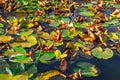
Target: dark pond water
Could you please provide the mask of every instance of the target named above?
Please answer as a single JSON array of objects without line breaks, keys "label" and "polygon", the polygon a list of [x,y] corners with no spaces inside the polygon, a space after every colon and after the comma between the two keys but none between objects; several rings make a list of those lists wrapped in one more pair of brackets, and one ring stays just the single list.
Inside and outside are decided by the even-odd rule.
[{"label": "dark pond water", "polygon": [[[116,55],[114,55],[111,59],[105,60],[95,59],[97,58],[87,59],[86,58],[79,56],[75,61],[74,59],[74,63],[72,65],[68,66],[69,70],[71,70],[66,72],[65,74],[69,74],[73,72],[71,72],[72,70],[74,66],[75,68],[75,65],[76,63],[81,61],[82,62],[89,62],[93,64],[95,64],[98,69],[100,73],[98,77],[93,77],[95,78],[89,77],[84,77],[83,80],[120,80],[120,56]],[[57,68],[60,63],[59,61],[55,61],[55,62],[49,65],[48,63],[48,65],[40,63],[37,65],[40,66],[38,69],[40,73],[43,72],[47,71],[51,69],[57,69]],[[106,13],[108,17],[112,12],[111,10],[107,9],[106,8],[105,14]],[[112,27],[108,27],[108,31],[113,32],[117,31],[116,30],[116,29]],[[91,0],[76,0],[76,1],[81,3],[85,2],[89,2]],[[72,16],[71,20],[72,19],[75,19],[73,18],[77,16],[77,11],[75,11],[76,14]],[[51,78],[53,79],[49,79],[52,80],[58,80],[58,78]],[[63,78],[59,78],[59,80],[66,80]],[[57,67],[53,67],[53,65],[55,66]]]},{"label": "dark pond water", "polygon": [[[69,70],[71,70],[71,71],[68,71],[65,73],[71,73],[71,72],[72,70],[74,66],[75,68],[75,64],[80,61],[83,62],[88,62],[96,65],[96,66],[100,72],[100,75],[97,77],[91,78],[93,77],[84,77],[83,80],[120,80],[120,56],[116,55],[114,55],[113,58],[112,58],[108,60],[99,60],[95,58],[90,59],[86,59],[86,58],[80,56],[74,61],[75,63],[69,66],[68,65]],[[51,69],[55,69],[56,68],[57,69],[58,64],[59,66],[59,61],[52,63],[52,65],[39,63],[38,65],[38,69],[40,73],[43,72],[47,71]],[[53,80],[59,80],[57,79],[50,79]],[[62,77],[60,80],[64,80]],[[52,67],[55,66],[57,67]]]},{"label": "dark pond water", "polygon": [[[90,59],[86,59],[86,58],[80,56],[75,59],[73,64],[68,66],[68,67],[70,71],[67,71],[66,74],[68,74],[72,73],[73,66],[74,68],[75,66],[75,64],[80,61],[83,62],[89,62],[96,65],[96,66],[99,70],[100,71],[100,75],[97,77],[92,78],[90,77],[86,78],[86,77],[82,79],[85,80],[120,80],[120,56],[116,55],[114,55],[111,59],[105,60],[101,60],[94,58]],[[37,64],[38,70],[39,73],[54,69],[57,69],[58,65],[59,67],[60,61],[55,61],[50,64],[45,64],[39,63]],[[111,10],[107,10],[105,12],[108,16],[109,14],[110,16]],[[113,28],[109,28],[109,31],[114,31],[114,30]],[[84,0],[77,0],[78,2],[80,1],[84,2]],[[62,77],[61,80],[64,80]],[[77,15],[72,16],[74,17]],[[86,0],[88,1],[90,0]],[[58,80],[57,78],[56,80]],[[77,11],[76,12],[77,14]]]}]

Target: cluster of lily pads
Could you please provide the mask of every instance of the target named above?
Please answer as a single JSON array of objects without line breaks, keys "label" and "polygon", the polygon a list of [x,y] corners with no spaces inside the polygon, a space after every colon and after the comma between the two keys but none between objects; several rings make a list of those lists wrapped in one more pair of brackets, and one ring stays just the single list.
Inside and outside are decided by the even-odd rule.
[{"label": "cluster of lily pads", "polygon": [[[77,63],[75,68],[73,68],[73,73],[69,75],[63,74],[65,72],[70,69],[66,67],[68,67],[69,61],[73,60],[81,54],[88,57],[94,57],[100,59],[106,60],[111,58],[116,53],[120,54],[120,2],[115,0],[109,0],[104,1],[104,0],[80,3],[76,2],[72,0],[32,0],[26,1],[28,0],[2,0],[0,3],[0,8],[3,9],[3,12],[0,12],[1,16],[0,17],[0,64],[1,62],[0,69],[0,79],[3,80],[19,80],[17,79],[24,80],[32,79],[39,80],[49,80],[52,76],[60,75],[67,79],[68,77],[72,80],[81,79],[81,76],[85,76],[90,77],[98,76],[98,71],[95,65],[85,62],[81,62]],[[59,69],[51,70],[47,72],[43,73],[36,73],[38,72],[36,64],[39,62],[46,64],[51,64],[52,61],[60,61],[60,65],[58,65]],[[3,14],[9,15],[3,17]]]}]

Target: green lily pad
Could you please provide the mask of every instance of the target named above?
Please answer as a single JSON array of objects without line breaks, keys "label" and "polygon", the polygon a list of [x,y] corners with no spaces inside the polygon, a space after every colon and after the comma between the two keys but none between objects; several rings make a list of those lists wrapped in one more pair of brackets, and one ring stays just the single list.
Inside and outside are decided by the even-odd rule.
[{"label": "green lily pad", "polygon": [[95,66],[96,65],[90,64],[92,63],[83,62],[79,62],[79,64],[78,62],[76,66],[78,66],[72,70],[74,70],[74,72],[76,72],[80,71],[83,76],[88,77],[93,77],[98,76],[98,71]]},{"label": "green lily pad", "polygon": [[86,8],[80,8],[79,11],[80,9],[79,15],[83,16],[87,16],[91,17],[95,15],[92,11],[90,11]]},{"label": "green lily pad", "polygon": [[66,17],[63,17],[62,19],[65,23],[70,22],[70,18]]},{"label": "green lily pad", "polygon": [[51,22],[49,25],[49,26],[54,27],[58,27],[60,25],[60,21],[54,21],[56,22]]},{"label": "green lily pad", "polygon": [[26,67],[25,71],[29,74],[37,73],[37,66],[36,68],[35,64],[25,64],[25,69]]},{"label": "green lily pad", "polygon": [[17,46],[12,48],[17,52],[18,52],[22,54],[26,54],[27,53],[25,49],[21,47]]},{"label": "green lily pad", "polygon": [[1,23],[0,24],[0,28],[3,27],[5,26]]},{"label": "green lily pad", "polygon": [[51,59],[55,58],[55,56],[54,52],[43,52],[43,55],[41,56],[39,60],[43,63],[48,63]]},{"label": "green lily pad", "polygon": [[69,35],[69,30],[61,30],[63,39],[64,37],[68,37]]},{"label": "green lily pad", "polygon": [[96,47],[98,48],[94,48],[92,51],[92,55],[97,58],[100,59],[106,59],[104,60],[111,58],[113,55],[113,51],[109,48],[105,48],[104,52],[103,49],[100,47]]},{"label": "green lily pad", "polygon": [[29,57],[27,57],[23,55],[24,56],[20,55],[22,56],[15,56],[13,61],[12,59],[12,62],[25,63],[31,63],[33,60]]}]

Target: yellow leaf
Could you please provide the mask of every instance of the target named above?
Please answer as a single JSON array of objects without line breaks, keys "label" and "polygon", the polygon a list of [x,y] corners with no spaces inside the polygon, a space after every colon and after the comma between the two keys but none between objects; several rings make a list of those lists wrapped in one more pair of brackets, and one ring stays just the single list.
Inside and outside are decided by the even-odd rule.
[{"label": "yellow leaf", "polygon": [[55,51],[56,59],[60,59],[61,57],[61,52],[58,50]]},{"label": "yellow leaf", "polygon": [[60,56],[60,58],[64,58],[68,56],[66,55],[68,54],[64,53]]},{"label": "yellow leaf", "polygon": [[18,75],[14,76],[12,80],[28,80],[28,76],[23,74]]},{"label": "yellow leaf", "polygon": [[32,43],[32,45],[38,44],[37,43],[37,41],[35,37],[33,36],[29,36],[27,39],[28,42]]},{"label": "yellow leaf", "polygon": [[27,26],[29,27],[27,28],[30,28],[34,26],[34,24],[33,23],[29,23]]},{"label": "yellow leaf", "polygon": [[59,59],[64,58],[68,55],[66,53],[60,54],[62,53],[58,50],[55,51],[56,59]]},{"label": "yellow leaf", "polygon": [[4,43],[8,42],[12,40],[12,37],[11,36],[1,35],[0,37],[0,41]]},{"label": "yellow leaf", "polygon": [[52,77],[60,74],[60,72],[56,70],[52,70],[48,71],[42,74],[35,79],[36,80],[48,80]]},{"label": "yellow leaf", "polygon": [[18,24],[18,19],[16,17],[12,22],[13,27],[14,26],[17,26]]},{"label": "yellow leaf", "polygon": [[0,80],[12,80],[12,76],[8,74],[0,74]]},{"label": "yellow leaf", "polygon": [[111,38],[115,40],[119,39],[119,38],[115,33],[111,33],[112,37]]}]

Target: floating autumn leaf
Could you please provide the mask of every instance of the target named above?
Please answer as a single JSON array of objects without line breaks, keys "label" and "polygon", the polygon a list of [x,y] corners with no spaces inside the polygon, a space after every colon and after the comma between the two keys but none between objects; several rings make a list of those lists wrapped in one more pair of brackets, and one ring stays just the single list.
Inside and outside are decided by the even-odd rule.
[{"label": "floating autumn leaf", "polygon": [[76,66],[78,67],[74,68],[74,72],[76,72],[80,71],[81,73],[81,75],[88,77],[93,77],[98,76],[98,71],[95,66],[96,65],[90,64],[92,63],[83,62],[79,62],[79,64],[78,62]]},{"label": "floating autumn leaf", "polygon": [[35,37],[31,35],[32,36],[28,36],[27,39],[27,41],[22,41],[24,42],[20,41],[22,42],[14,42],[10,44],[12,47],[18,46],[25,47],[29,47],[33,46],[37,44],[37,41]]},{"label": "floating autumn leaf", "polygon": [[35,45],[36,43],[37,45],[37,41],[35,37],[33,36],[29,36],[27,39],[28,42],[31,43],[31,46]]},{"label": "floating autumn leaf", "polygon": [[0,37],[0,41],[4,43],[10,42],[13,38],[10,36],[5,35],[1,35]]},{"label": "floating autumn leaf", "polygon": [[120,12],[117,8],[111,15],[111,16],[115,17],[120,18]]},{"label": "floating autumn leaf", "polygon": [[0,21],[2,22],[6,22],[6,21],[1,15],[0,17]]},{"label": "floating autumn leaf", "polygon": [[59,59],[67,57],[67,54],[65,53],[62,54],[60,51],[61,50],[57,50],[53,53],[55,53],[56,59]]},{"label": "floating autumn leaf", "polygon": [[50,37],[49,33],[41,31],[37,33],[39,35],[37,37],[44,39],[50,39]]},{"label": "floating autumn leaf", "polygon": [[92,50],[92,55],[97,58],[100,59],[106,59],[104,60],[111,58],[113,55],[113,51],[109,48],[105,48],[105,49],[104,51],[101,47],[97,47],[93,49]]},{"label": "floating autumn leaf", "polygon": [[115,33],[110,33],[110,38],[114,40],[118,40],[119,38],[117,34]]},{"label": "floating autumn leaf", "polygon": [[60,71],[65,72],[67,70],[68,64],[65,58],[64,57],[61,61],[60,66],[59,67]]},{"label": "floating autumn leaf", "polygon": [[43,73],[39,76],[37,76],[35,80],[48,80],[52,77],[60,74],[60,72],[56,70],[52,70],[48,71],[44,73]]},{"label": "floating autumn leaf", "polygon": [[118,42],[116,43],[117,47],[117,52],[120,53],[120,42]]}]

